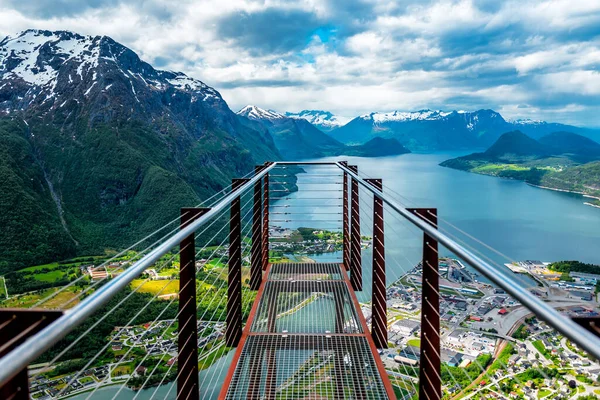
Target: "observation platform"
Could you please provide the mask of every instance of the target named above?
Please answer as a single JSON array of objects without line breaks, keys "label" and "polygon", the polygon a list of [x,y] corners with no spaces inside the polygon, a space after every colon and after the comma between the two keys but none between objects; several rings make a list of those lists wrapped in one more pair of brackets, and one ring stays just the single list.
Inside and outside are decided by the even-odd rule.
[{"label": "observation platform", "polygon": [[283,263],[267,265],[266,276],[260,287],[232,363],[232,367],[224,383],[222,398],[227,399],[387,399],[394,398],[392,388],[364,318],[344,265],[335,263]]}]

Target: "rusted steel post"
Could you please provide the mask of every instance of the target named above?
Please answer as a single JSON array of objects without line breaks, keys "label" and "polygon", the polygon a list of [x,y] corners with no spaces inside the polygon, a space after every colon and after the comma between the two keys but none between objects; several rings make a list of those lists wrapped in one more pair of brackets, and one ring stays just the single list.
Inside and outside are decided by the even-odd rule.
[{"label": "rusted steel post", "polygon": [[[228,347],[232,347],[237,346],[242,333],[242,296],[241,284],[242,250],[241,201],[239,196],[232,201],[230,208],[230,226],[229,249],[228,274],[228,291],[225,342]],[[250,179],[232,179],[232,191],[234,192]]]},{"label": "rusted steel post", "polygon": [[[252,231],[251,258],[251,273],[249,285],[251,290],[258,290],[262,281],[263,253],[263,248],[262,235],[263,231],[262,222],[262,181],[260,180],[254,184],[253,210]],[[264,166],[255,166],[255,174],[257,174],[264,169]]]},{"label": "rusted steel post", "polygon": [[[350,240],[349,217],[348,194],[348,175],[345,171],[343,174],[343,226],[342,230],[343,236],[343,263],[345,268],[349,270],[350,264]],[[347,167],[349,165],[345,160],[339,163]]]},{"label": "rusted steel post", "polygon": [[[376,347],[382,349],[388,347],[386,288],[386,268],[385,259],[384,236],[383,203],[382,199],[374,195],[373,216],[373,251],[372,274],[372,320],[371,333]],[[379,190],[383,190],[382,179],[366,179],[366,181]]]},{"label": "rusted steel post", "polygon": [[[269,257],[269,174],[267,173],[263,178],[263,184],[264,188],[263,193],[263,233],[262,237],[263,243],[262,257],[263,257],[262,265],[262,269],[265,270],[267,269]],[[270,162],[265,162],[265,167],[270,165]]]},{"label": "rusted steel post", "polygon": [[[440,349],[440,327],[439,304],[439,275],[438,242],[424,233],[423,248],[423,257],[422,264],[423,268],[422,281],[421,335],[420,371],[419,382],[419,398],[423,400],[440,400],[442,393],[440,376],[441,372]],[[437,208],[407,209],[433,226],[437,228]]]},{"label": "rusted steel post", "polygon": [[[37,333],[63,315],[62,311],[47,310],[41,309],[0,309],[0,362],[2,362],[2,358],[12,350],[23,343],[31,336]],[[0,387],[0,399],[23,400],[30,400],[28,370],[25,368],[19,372],[8,382],[4,385]]]},{"label": "rusted steel post", "polygon": [[[350,276],[352,287],[355,291],[362,291],[363,284],[362,279],[361,237],[360,222],[359,186],[359,182],[352,177],[351,196],[351,231],[350,272]],[[348,168],[357,175],[358,172],[358,167],[354,165],[349,165]]]},{"label": "rusted steel post", "polygon": [[[198,350],[197,339],[198,335],[196,289],[196,277],[195,236],[191,234],[180,242],[180,269],[179,292],[178,335],[178,366],[177,399],[199,399],[198,364]],[[181,208],[180,227],[184,228],[210,210],[210,208]]]}]

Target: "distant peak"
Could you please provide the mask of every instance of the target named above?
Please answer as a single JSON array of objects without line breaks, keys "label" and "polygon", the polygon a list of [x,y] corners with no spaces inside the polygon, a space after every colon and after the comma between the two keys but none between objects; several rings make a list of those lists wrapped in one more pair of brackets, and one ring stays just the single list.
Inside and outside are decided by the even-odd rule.
[{"label": "distant peak", "polygon": [[442,119],[457,111],[448,112],[437,110],[422,109],[417,111],[410,112],[398,111],[394,111],[386,113],[376,112],[360,116],[360,118],[367,120],[372,120],[376,123],[380,123],[394,121],[428,120],[437,120]]},{"label": "distant peak", "polygon": [[272,110],[266,110],[256,106],[252,105],[247,105],[237,112],[238,115],[241,115],[250,119],[257,120],[274,120],[286,118],[285,116],[276,112]]},{"label": "distant peak", "polygon": [[297,113],[286,112],[285,116],[292,118],[299,119],[304,119],[312,124],[320,127],[333,128],[341,126],[346,124],[350,120],[349,118],[341,117],[335,115],[328,111],[318,110],[303,110]]},{"label": "distant peak", "polygon": [[541,120],[536,120],[528,118],[525,118],[521,119],[510,119],[507,121],[517,125],[537,125],[546,124],[546,122]]}]

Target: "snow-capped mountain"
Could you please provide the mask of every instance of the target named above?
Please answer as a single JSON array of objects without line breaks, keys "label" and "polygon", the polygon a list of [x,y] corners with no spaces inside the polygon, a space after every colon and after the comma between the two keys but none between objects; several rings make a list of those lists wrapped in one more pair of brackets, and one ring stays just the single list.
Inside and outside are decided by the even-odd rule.
[{"label": "snow-capped mountain", "polygon": [[285,116],[276,112],[272,110],[266,110],[253,105],[248,105],[243,108],[236,113],[252,120],[278,120],[286,118]]},{"label": "snow-capped mountain", "polygon": [[72,32],[30,30],[0,40],[0,155],[0,192],[6,195],[0,206],[0,224],[10,236],[0,234],[0,259],[8,260],[11,268],[70,257],[81,252],[95,253],[104,248],[121,248],[150,233],[176,216],[178,208],[198,203],[263,161],[281,159],[269,132],[248,127],[228,106],[217,91],[198,80],[181,73],[158,70],[140,59],[136,53],[106,36],[83,36]]},{"label": "snow-capped mountain", "polygon": [[334,115],[331,112],[319,110],[303,110],[298,113],[286,112],[285,114],[287,117],[304,119],[323,131],[327,132],[344,125],[351,120],[347,118]]},{"label": "snow-capped mountain", "polygon": [[410,149],[423,151],[434,150],[461,149],[474,149],[488,147],[493,143],[504,133],[515,130],[520,130],[536,139],[551,132],[562,131],[568,131],[582,134],[593,138],[597,133],[592,131],[566,125],[530,120],[519,120],[513,121],[504,119],[501,114],[493,110],[461,111],[447,111],[426,109],[412,112],[397,111],[389,112],[374,112],[357,117],[344,126],[330,132],[331,136],[344,143],[350,144],[363,143],[375,137],[394,138]]},{"label": "snow-capped mountain", "polygon": [[485,146],[488,142],[492,143],[500,134],[505,132],[508,124],[499,113],[492,110],[481,110],[473,112],[461,111],[446,111],[426,109],[412,112],[396,111],[384,113],[375,112],[358,117],[342,127],[331,132],[333,137],[345,143],[363,143],[375,136],[387,138],[395,138],[405,146],[412,150],[434,150],[464,148]]},{"label": "snow-capped mountain", "polygon": [[67,31],[59,31],[27,30],[13,37],[7,37],[0,42],[0,113],[10,113],[16,111],[26,111],[30,108],[43,107],[46,112],[68,106],[69,101],[80,103],[102,97],[108,99],[119,97],[126,91],[130,93],[133,101],[145,108],[149,106],[148,102],[153,95],[177,97],[176,93],[187,94],[192,102],[206,102],[219,108],[227,107],[218,92],[205,84],[182,73],[157,70],[143,61],[132,51],[106,36],[85,36]]},{"label": "snow-capped mountain", "polygon": [[454,112],[461,113],[466,113],[462,111],[445,112],[440,110],[434,111],[427,109],[413,112],[396,111],[385,113],[375,112],[361,116],[359,117],[365,120],[371,120],[376,123],[383,123],[393,121],[402,121],[425,120],[440,120]]}]

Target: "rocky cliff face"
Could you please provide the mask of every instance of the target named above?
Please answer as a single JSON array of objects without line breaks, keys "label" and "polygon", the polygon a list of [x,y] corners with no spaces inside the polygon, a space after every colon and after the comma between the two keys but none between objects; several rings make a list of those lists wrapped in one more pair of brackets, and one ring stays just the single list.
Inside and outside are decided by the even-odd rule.
[{"label": "rocky cliff face", "polygon": [[[240,121],[215,89],[181,73],[157,70],[142,60],[131,50],[107,37],[82,36],[75,33],[30,30],[0,41],[0,151],[12,156],[0,162],[0,173],[6,193],[0,197],[0,224],[13,227],[13,231],[0,233],[0,269],[11,269],[13,264],[24,265],[62,256],[126,245],[176,216],[180,206],[192,206],[229,183],[231,178],[244,175],[258,163],[280,157],[269,133],[265,130],[255,130]],[[50,245],[43,243],[43,235],[31,234],[38,231],[53,232],[60,238]],[[45,245],[24,257],[23,248],[37,244]],[[33,201],[25,209],[19,200],[27,197]]]}]

